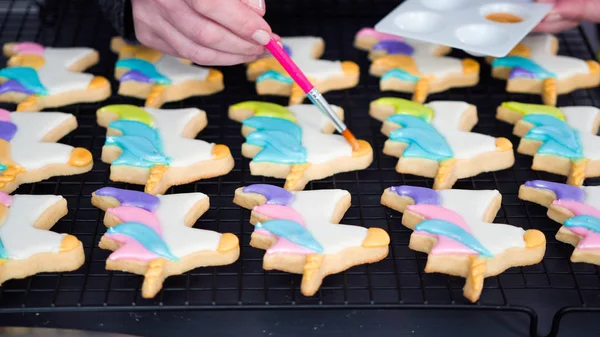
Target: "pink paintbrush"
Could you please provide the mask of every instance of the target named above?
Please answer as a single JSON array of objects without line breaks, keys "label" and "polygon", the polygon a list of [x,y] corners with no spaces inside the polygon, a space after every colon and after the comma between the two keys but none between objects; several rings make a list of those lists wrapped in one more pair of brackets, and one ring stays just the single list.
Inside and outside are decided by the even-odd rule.
[{"label": "pink paintbrush", "polygon": [[275,58],[279,62],[292,78],[306,94],[310,101],[332,120],[337,131],[344,137],[354,150],[359,149],[359,145],[356,139],[352,133],[340,119],[329,104],[321,94],[314,86],[273,37],[271,37],[269,41],[265,46]]}]

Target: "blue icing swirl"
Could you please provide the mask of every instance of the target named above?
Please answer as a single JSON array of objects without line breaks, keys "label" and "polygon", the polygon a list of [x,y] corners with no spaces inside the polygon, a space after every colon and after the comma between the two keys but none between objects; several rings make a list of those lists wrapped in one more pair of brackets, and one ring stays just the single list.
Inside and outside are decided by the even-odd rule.
[{"label": "blue icing swirl", "polygon": [[391,78],[395,78],[399,79],[403,81],[412,82],[418,82],[420,78],[407,72],[401,69],[395,68],[387,72],[382,76],[382,80],[385,80]]},{"label": "blue icing swirl", "polygon": [[278,72],[274,70],[269,70],[257,77],[257,82],[260,82],[268,80],[272,80],[284,83],[285,84],[293,84],[294,82],[292,78]]},{"label": "blue icing swirl", "polygon": [[117,67],[127,68],[141,73],[150,78],[153,82],[158,84],[167,85],[171,84],[171,80],[167,77],[161,74],[157,69],[155,65],[145,60],[134,58],[117,61],[116,66]]},{"label": "blue icing swirl", "polygon": [[584,157],[582,145],[577,130],[573,129],[565,122],[551,116],[546,115],[532,114],[524,117],[523,120],[534,125],[524,137],[526,139],[539,141],[544,143],[537,149],[539,154],[559,156],[572,160],[577,160]]},{"label": "blue icing swirl", "polygon": [[8,259],[9,257],[1,240],[0,241],[0,259]]},{"label": "blue icing swirl", "polygon": [[564,223],[564,227],[578,227],[586,229],[592,231],[596,233],[600,233],[600,219],[596,217],[588,215],[580,215],[567,219]]},{"label": "blue icing swirl", "polygon": [[159,256],[167,259],[176,261],[180,259],[172,254],[168,246],[165,242],[152,228],[137,222],[125,222],[108,229],[107,234],[118,234],[130,237],[141,244],[145,248],[149,251]]},{"label": "blue icing swirl", "polygon": [[256,129],[247,136],[246,143],[252,145],[262,147],[261,151],[253,158],[253,162],[271,162],[283,164],[302,164],[307,162],[307,151],[302,145],[302,130],[298,125],[285,119],[269,117],[258,116],[248,118],[243,121],[243,124]]},{"label": "blue icing swirl", "polygon": [[418,117],[407,115],[392,115],[387,120],[403,126],[402,128],[391,131],[389,139],[393,141],[401,142],[409,144],[401,156],[405,157],[422,158],[434,160],[440,162],[454,157],[453,152],[446,140],[442,135],[438,133],[436,129],[422,119]]},{"label": "blue icing swirl", "polygon": [[307,229],[297,222],[289,220],[272,220],[262,223],[256,223],[256,229],[263,229],[278,237],[284,238],[292,243],[313,251],[317,253],[322,253],[324,250],[320,244]]},{"label": "blue icing swirl", "polygon": [[162,151],[162,142],[159,134],[157,130],[144,123],[132,120],[128,120],[120,119],[122,120],[117,120],[110,123],[108,127],[118,130],[125,136],[141,137],[149,141],[154,144],[158,151]]},{"label": "blue icing swirl", "polygon": [[486,249],[474,236],[463,228],[453,223],[444,220],[434,219],[429,220],[424,220],[415,227],[415,231],[422,231],[433,235],[446,237],[463,245],[483,256],[490,258],[494,256],[491,252]]},{"label": "blue icing swirl", "polygon": [[0,69],[0,76],[8,79],[16,81],[28,90],[38,95],[48,95],[49,93],[47,89],[41,82],[38,75],[36,70],[30,67],[10,67],[6,68]]},{"label": "blue icing swirl", "polygon": [[537,79],[556,78],[556,74],[545,69],[536,63],[532,60],[524,57],[518,56],[509,56],[501,58],[495,59],[492,63],[492,67],[499,67],[514,68],[518,67],[524,69],[530,73],[534,74]]},{"label": "blue icing swirl", "polygon": [[121,147],[122,151],[121,156],[111,163],[114,165],[125,165],[146,168],[150,168],[156,165],[169,165],[171,159],[162,154],[161,152],[154,144],[145,138],[132,136],[108,136],[106,139],[105,145]]}]

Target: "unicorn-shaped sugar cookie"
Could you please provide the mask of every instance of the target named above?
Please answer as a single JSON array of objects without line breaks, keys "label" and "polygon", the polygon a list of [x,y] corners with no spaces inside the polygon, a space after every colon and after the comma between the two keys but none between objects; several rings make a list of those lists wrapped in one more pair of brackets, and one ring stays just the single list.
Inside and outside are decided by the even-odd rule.
[{"label": "unicorn-shaped sugar cookie", "polygon": [[556,105],[558,94],[565,94],[581,88],[592,88],[600,85],[600,65],[597,61],[591,60],[585,61],[574,57],[557,55],[558,49],[558,39],[550,34],[531,34],[523,40],[505,57],[492,60],[492,77],[507,80],[506,91],[511,92],[541,94],[543,103],[549,105]]},{"label": "unicorn-shaped sugar cookie", "polygon": [[522,137],[517,152],[533,156],[532,169],[567,176],[567,184],[581,186],[586,177],[600,177],[600,137],[596,135],[600,124],[600,109],[589,106],[558,107],[514,102],[504,102],[497,110],[497,118],[504,121],[515,125],[514,130],[515,135]]},{"label": "unicorn-shaped sugar cookie", "polygon": [[81,72],[97,63],[99,58],[98,52],[93,49],[84,47],[66,48],[45,47],[33,42],[22,42],[4,44],[3,51],[6,56],[10,57],[6,68],[0,69],[0,102],[18,103],[17,111],[40,111],[46,108],[58,107],[83,102],[95,102],[104,100],[110,96],[111,92],[110,82],[105,78]]},{"label": "unicorn-shaped sugar cookie", "polygon": [[90,171],[93,165],[93,159],[91,154],[87,149],[74,147],[56,142],[77,128],[77,120],[73,115],[59,112],[49,112],[39,113],[29,112],[25,113],[9,112],[0,108],[0,191],[10,193],[18,188],[20,184],[42,181],[51,177],[81,174]]},{"label": "unicorn-shaped sugar cookie", "polygon": [[390,238],[384,229],[338,224],[350,206],[351,195],[346,190],[321,190],[290,192],[274,185],[257,184],[236,189],[234,203],[253,211],[249,222],[256,226],[249,243],[253,247],[266,250],[263,260],[263,269],[268,270],[279,270],[303,275],[300,290],[306,296],[311,296],[317,292],[326,276],[344,271],[352,266],[380,261],[388,255]]},{"label": "unicorn-shaped sugar cookie", "polygon": [[585,262],[600,265],[600,186],[586,187],[581,187],[541,180],[532,180],[522,185],[519,191],[519,199],[534,202],[548,208],[547,216],[562,225],[555,236],[557,240],[573,245],[575,248],[571,256],[571,262]]},{"label": "unicorn-shaped sugar cookie", "polygon": [[171,186],[184,184],[207,178],[225,175],[233,169],[234,161],[229,149],[224,145],[210,143],[194,138],[207,125],[206,112],[195,108],[179,109],[165,109],[143,108],[130,105],[110,105],[97,110],[98,124],[107,128],[107,136],[102,153],[102,161],[111,164],[110,180],[145,185],[145,191],[152,194],[163,193]]},{"label": "unicorn-shaped sugar cookie", "polygon": [[66,201],[62,196],[54,195],[10,195],[0,192],[0,285],[7,280],[24,278],[42,272],[59,272],[76,270],[83,264],[85,258],[82,244],[75,236],[67,234],[61,234],[49,231],[59,219],[66,215],[68,211]]},{"label": "unicorn-shaped sugar cookie", "polygon": [[141,45],[128,45],[122,38],[114,37],[111,43],[111,50],[119,55],[115,71],[115,76],[120,82],[118,94],[126,96],[130,96],[145,100],[145,107],[159,108],[166,102],[179,101],[194,96],[201,96],[210,95],[224,90],[223,75],[219,70],[192,65],[190,61],[177,58]]},{"label": "unicorn-shaped sugar cookie", "polygon": [[106,261],[106,269],[123,271],[143,275],[142,296],[146,298],[152,298],[159,292],[166,278],[173,275],[178,275],[199,267],[229,265],[238,259],[240,250],[238,237],[228,232],[223,234],[208,230],[192,228],[198,218],[209,209],[209,197],[201,193],[190,193],[155,196],[142,192],[105,187],[94,192],[92,196],[92,204],[105,211],[104,224],[108,229],[99,242],[99,248],[113,251]]},{"label": "unicorn-shaped sugar cookie", "polygon": [[429,254],[424,272],[438,272],[467,278],[463,289],[464,297],[475,303],[480,297],[483,290],[484,278],[497,275],[511,267],[532,265],[540,262],[544,256],[546,240],[542,232],[535,230],[525,230],[511,225],[492,223],[501,205],[502,195],[496,190],[446,190],[438,191],[423,187],[405,186],[396,186],[385,189],[381,200],[382,204],[403,213],[402,224],[415,231],[411,234],[409,245],[411,249]]},{"label": "unicorn-shaped sugar cookie", "polygon": [[[363,169],[369,166],[372,161],[373,155],[371,146],[363,140],[359,140],[359,149],[353,150],[342,135],[333,135],[334,127],[329,119],[325,116],[314,105],[294,105],[286,107],[271,103],[249,101],[230,106],[229,113],[230,118],[243,124],[242,133],[246,138],[246,142],[242,145],[242,153],[245,157],[253,158],[250,164],[251,174],[286,179],[285,190],[302,190],[309,181],[325,178],[337,173]],[[343,109],[336,107],[339,116],[343,118]]]},{"label": "unicorn-shaped sugar cookie", "polygon": [[378,32],[371,28],[363,28],[355,35],[354,46],[359,49],[369,51],[369,59],[372,61],[380,57],[388,55],[404,55],[416,57],[440,57],[450,53],[451,49],[450,47],[420,41],[389,34]]},{"label": "unicorn-shaped sugar cookie", "polygon": [[476,107],[465,102],[451,101],[435,101],[424,105],[400,98],[382,98],[371,102],[370,115],[378,120],[383,121],[382,132],[389,137],[384,146],[383,153],[400,158],[395,169],[400,173],[434,178],[434,189],[450,189],[458,179],[470,177],[486,172],[497,171],[511,167],[514,163],[514,156],[511,142],[505,138],[496,138],[491,136],[470,132],[478,120]]},{"label": "unicorn-shaped sugar cookie", "polygon": [[[317,89],[322,93],[330,91],[351,88],[358,84],[360,72],[357,64],[349,61],[341,61],[319,60],[324,51],[324,39],[317,37],[307,36],[305,37],[286,37],[282,38],[284,49]],[[259,95],[269,95],[290,96],[290,104],[302,104],[306,95],[287,73],[274,57],[264,57],[248,64],[247,75],[249,81],[256,81],[256,88]]]}]

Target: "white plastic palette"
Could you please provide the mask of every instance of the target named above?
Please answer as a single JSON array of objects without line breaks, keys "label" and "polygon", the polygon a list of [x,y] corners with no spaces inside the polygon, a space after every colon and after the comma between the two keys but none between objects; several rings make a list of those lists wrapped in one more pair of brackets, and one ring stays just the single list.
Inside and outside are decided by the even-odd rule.
[{"label": "white plastic palette", "polygon": [[[528,1],[470,0],[407,0],[389,14],[375,26],[376,31],[448,46],[464,50],[475,55],[487,55],[497,57],[506,56],[545,16],[552,9],[552,4],[544,3],[535,3]],[[486,19],[486,16],[495,13],[506,13],[518,16],[523,20],[517,23],[500,23]]]}]

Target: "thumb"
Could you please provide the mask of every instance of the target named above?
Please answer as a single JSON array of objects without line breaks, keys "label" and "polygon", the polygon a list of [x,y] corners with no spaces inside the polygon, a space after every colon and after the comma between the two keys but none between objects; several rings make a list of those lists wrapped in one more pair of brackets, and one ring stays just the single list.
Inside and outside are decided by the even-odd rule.
[{"label": "thumb", "polygon": [[596,0],[560,0],[556,2],[553,12],[568,20],[581,21],[600,22],[600,1]]}]

